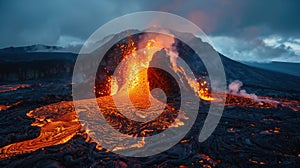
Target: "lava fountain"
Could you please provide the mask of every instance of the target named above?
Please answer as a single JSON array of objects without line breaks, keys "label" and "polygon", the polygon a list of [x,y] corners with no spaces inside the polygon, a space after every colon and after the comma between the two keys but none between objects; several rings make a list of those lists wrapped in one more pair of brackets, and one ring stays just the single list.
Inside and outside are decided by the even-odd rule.
[{"label": "lava fountain", "polygon": [[[122,50],[122,58],[124,59],[117,69],[117,74],[119,78],[114,77],[116,76],[111,76],[107,79],[107,83],[111,86],[110,95],[114,95],[125,90],[121,88],[128,88],[127,92],[130,95],[136,95],[140,97],[148,97],[150,94],[149,80],[148,73],[148,69],[153,59],[154,54],[161,50],[165,50],[169,58],[171,64],[171,68],[174,72],[178,74],[182,74],[182,78],[187,81],[188,85],[194,92],[196,96],[203,100],[209,101],[213,100],[212,95],[211,97],[209,86],[209,82],[205,80],[199,81],[196,79],[189,78],[184,68],[180,66],[178,66],[176,60],[179,55],[175,47],[176,41],[174,37],[168,36],[161,34],[147,34],[139,38],[137,43],[130,39],[129,42],[130,46],[118,45]],[[143,49],[143,52],[138,52],[137,49]],[[138,71],[143,68],[145,70]],[[134,99],[130,100],[134,103]]]}]

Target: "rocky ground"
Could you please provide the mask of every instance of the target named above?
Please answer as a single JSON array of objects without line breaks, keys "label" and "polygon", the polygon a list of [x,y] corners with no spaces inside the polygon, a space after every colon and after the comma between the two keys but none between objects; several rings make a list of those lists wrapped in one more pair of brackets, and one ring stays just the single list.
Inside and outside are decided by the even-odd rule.
[{"label": "rocky ground", "polygon": [[[88,135],[89,130],[84,130],[78,120],[72,100],[72,87],[71,78],[77,54],[67,53],[28,53],[9,51],[0,52],[0,167],[182,167],[299,167],[300,163],[300,96],[300,77],[254,68],[232,60],[220,54],[228,84],[236,80],[242,81],[244,91],[236,91],[227,95],[227,102],[221,119],[213,134],[205,141],[199,144],[198,137],[207,114],[210,103],[202,100],[196,121],[189,133],[178,143],[167,151],[153,156],[138,158],[121,156],[109,151],[98,145]],[[126,39],[117,44],[107,55],[107,59],[99,65],[96,81],[92,78],[82,81],[93,83],[104,93],[99,95],[98,102],[111,109],[107,111],[106,117],[118,129],[122,132],[128,133],[128,127],[122,127],[123,120],[116,118],[116,110],[110,106],[108,78],[112,73],[113,68],[107,69],[107,63],[117,66],[121,56],[125,52],[120,49],[120,44],[126,44]],[[194,52],[187,45],[177,46],[179,54],[200,77],[206,75],[202,60],[195,60]],[[186,121],[183,116],[178,124],[179,126]],[[195,39],[194,44],[202,43],[200,39]],[[165,127],[160,127],[155,131],[163,131]],[[253,98],[252,93],[260,96]],[[136,130],[136,134],[144,130]],[[87,64],[82,67],[91,66]],[[158,125],[162,123],[152,123]]]},{"label": "rocky ground", "polygon": [[298,167],[300,163],[300,116],[299,112],[286,107],[261,108],[241,105],[231,105],[226,107],[220,122],[213,134],[209,139],[202,143],[197,142],[199,131],[207,113],[205,103],[200,109],[196,123],[187,136],[176,145],[167,151],[153,156],[142,158],[124,157],[108,151],[95,143],[84,131],[76,118],[71,96],[71,83],[67,80],[44,81],[25,81],[20,88],[17,83],[6,84],[1,86],[0,102],[1,106],[0,117],[0,167],[7,167]]}]

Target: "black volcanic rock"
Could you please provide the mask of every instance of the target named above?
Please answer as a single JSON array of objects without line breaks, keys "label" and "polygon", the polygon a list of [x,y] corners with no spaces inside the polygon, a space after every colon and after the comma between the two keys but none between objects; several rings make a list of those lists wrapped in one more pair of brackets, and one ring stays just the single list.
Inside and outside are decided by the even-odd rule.
[{"label": "black volcanic rock", "polygon": [[2,82],[21,81],[34,79],[57,78],[67,78],[71,79],[72,74],[77,54],[69,53],[41,53],[35,52],[33,53],[0,53],[0,81]]},{"label": "black volcanic rock", "polygon": [[[234,106],[226,107],[216,130],[205,142],[199,143],[197,138],[201,127],[207,114],[207,107],[202,103],[198,113],[198,118],[186,138],[165,152],[150,157],[138,158],[121,156],[97,147],[95,143],[84,134],[79,134],[64,143],[43,148],[34,151],[0,159],[0,167],[123,167],[177,167],[181,166],[194,167],[299,167],[299,141],[300,113],[282,106],[275,108],[255,108],[244,106]],[[65,69],[65,65],[73,67],[75,60],[71,59],[64,59],[64,53],[47,53],[47,59],[40,60],[38,55],[32,56],[37,53],[25,53],[29,55],[17,55],[21,60],[1,61],[4,68],[0,70],[2,77],[1,81],[13,79],[27,83],[31,86],[5,92],[0,94],[0,105],[8,105],[12,107],[0,112],[0,133],[1,147],[19,142],[36,138],[41,133],[39,129],[30,125],[36,120],[25,115],[30,111],[49,104],[54,108],[46,108],[45,112],[56,116],[60,119],[60,112],[69,113],[73,111],[61,108],[65,100],[72,104],[70,77],[72,73]],[[287,75],[250,67],[220,55],[224,66],[228,82],[235,80],[241,80],[248,91],[264,95],[270,95],[294,99],[299,101],[299,78]],[[180,50],[181,54],[193,69],[205,71],[205,69],[199,60],[194,59],[194,52],[183,46]],[[121,56],[107,53],[107,57],[99,67],[101,73],[99,80],[104,80],[112,73],[101,70],[111,61],[117,65]],[[4,78],[5,74],[11,74],[11,70],[14,77]],[[28,81],[27,73],[22,72],[28,72],[30,78],[35,80]],[[8,151],[1,150],[2,157]],[[195,46],[199,39],[194,38]],[[57,77],[65,79],[60,82]],[[95,82],[88,78],[87,82]],[[26,146],[19,146],[26,149]],[[27,57],[31,61],[26,61]]]}]

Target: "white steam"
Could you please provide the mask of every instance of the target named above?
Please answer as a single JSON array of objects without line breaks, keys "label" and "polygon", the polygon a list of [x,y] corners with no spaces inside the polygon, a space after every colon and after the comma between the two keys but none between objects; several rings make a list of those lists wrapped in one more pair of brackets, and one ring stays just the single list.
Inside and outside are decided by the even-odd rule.
[{"label": "white steam", "polygon": [[243,84],[241,81],[237,80],[236,80],[232,82],[228,85],[228,93],[234,95],[240,96],[252,99],[256,101],[257,102],[265,102],[276,103],[280,103],[277,101],[264,98],[258,98],[260,97],[253,93],[247,93],[247,91],[243,89],[240,88],[244,85]]}]

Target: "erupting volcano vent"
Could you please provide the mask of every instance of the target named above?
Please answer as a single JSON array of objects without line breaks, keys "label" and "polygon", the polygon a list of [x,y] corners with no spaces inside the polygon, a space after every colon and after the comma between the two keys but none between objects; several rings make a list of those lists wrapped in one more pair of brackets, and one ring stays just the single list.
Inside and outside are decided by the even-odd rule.
[{"label": "erupting volcano vent", "polygon": [[[197,98],[198,102],[184,102],[185,104],[194,103],[199,103],[200,100],[208,101],[213,100],[210,94],[210,89],[208,76],[203,74],[208,74],[204,71],[196,71],[197,67],[193,67],[192,70],[195,74],[196,78],[192,78],[191,74],[177,61],[180,56],[183,60],[187,50],[191,53],[195,52],[175,37],[165,34],[153,33],[146,33],[139,33],[125,38],[111,47],[105,55],[98,69],[99,78],[96,78],[94,90],[96,95],[102,100],[98,104],[106,120],[116,129],[122,133],[139,137],[145,137],[155,135],[171,127],[175,128],[185,125],[189,118],[184,111],[180,115],[181,91],[188,92],[192,95]],[[179,81],[183,83],[183,88],[179,87],[177,79],[174,78],[174,74],[177,75]],[[117,146],[112,150],[119,150],[127,147]],[[184,45],[184,50],[177,50],[178,45]],[[156,68],[157,65],[164,66],[165,70]],[[106,77],[105,79],[101,78],[104,73]],[[201,64],[201,60],[196,60]]]},{"label": "erupting volcano vent", "polygon": [[[150,84],[149,81],[165,83],[169,81],[163,81],[158,78],[154,81],[153,79],[149,79],[149,75],[155,78],[160,76],[157,74],[153,74],[155,71],[150,72],[148,67],[151,67],[151,62],[158,62],[160,58],[158,57],[166,57],[170,60],[166,62],[159,63],[166,66],[171,70],[178,74],[186,83],[186,89],[190,89],[194,92],[196,96],[203,100],[212,100],[209,90],[210,88],[208,80],[208,76],[205,76],[197,74],[198,79],[191,79],[183,67],[178,66],[176,60],[181,55],[177,50],[177,46],[183,44],[177,39],[167,35],[155,33],[140,33],[127,38],[114,45],[108,52],[105,58],[109,64],[110,68],[99,66],[98,73],[102,74],[104,69],[106,71],[108,76],[104,82],[100,78],[96,79],[95,90],[97,96],[106,95],[108,88],[109,92],[109,95],[114,95],[125,90],[124,88],[128,88],[128,94],[137,94],[148,97],[152,88],[149,86],[154,84]],[[207,72],[201,72],[205,74]],[[152,75],[148,74],[152,72]]]},{"label": "erupting volcano vent", "polygon": [[[8,81],[0,83],[0,167],[150,167],[258,167],[265,165],[276,167],[279,163],[283,167],[296,167],[300,157],[299,138],[300,78],[251,67],[230,59],[215,51],[205,34],[197,26],[182,18],[162,12],[140,12],[117,18],[101,27],[88,38],[78,54],[37,52],[33,53],[8,53],[0,48],[0,64],[5,65],[0,74],[1,78]],[[25,65],[10,72],[16,65]],[[31,65],[38,65],[42,67],[36,69]],[[48,65],[52,60],[56,66]],[[10,63],[11,58],[18,58]]]}]

